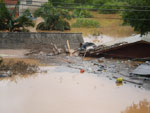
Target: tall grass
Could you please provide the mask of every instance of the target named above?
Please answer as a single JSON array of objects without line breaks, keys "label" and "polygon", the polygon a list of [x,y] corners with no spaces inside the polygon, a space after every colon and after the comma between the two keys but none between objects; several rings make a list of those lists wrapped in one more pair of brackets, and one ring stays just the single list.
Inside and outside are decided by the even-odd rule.
[{"label": "tall grass", "polygon": [[[106,2],[104,5],[99,8],[99,13],[102,14],[116,14],[121,12],[118,10],[123,9],[125,8],[121,7],[118,6],[128,5],[127,4],[126,2],[125,2]],[[105,10],[103,10],[104,8]],[[108,10],[106,10],[107,8]],[[111,10],[109,10],[109,9],[110,9]]]},{"label": "tall grass", "polygon": [[92,18],[93,16],[89,11],[80,9],[75,9],[72,14],[72,17],[75,18]]},{"label": "tall grass", "polygon": [[75,23],[72,24],[72,27],[77,28],[81,28],[79,27],[86,28],[99,28],[100,27],[100,23],[98,21],[90,19],[77,19]]}]

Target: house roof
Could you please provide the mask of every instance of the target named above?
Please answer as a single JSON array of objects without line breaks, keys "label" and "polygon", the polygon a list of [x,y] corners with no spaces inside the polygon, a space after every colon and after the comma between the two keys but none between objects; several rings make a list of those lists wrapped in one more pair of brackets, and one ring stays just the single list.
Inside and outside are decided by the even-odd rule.
[{"label": "house roof", "polygon": [[126,44],[124,45],[138,42],[142,41],[140,42],[149,42],[150,44],[150,34],[146,34],[148,35],[145,35],[141,37],[140,35],[136,35],[129,37],[125,38],[121,38],[121,39],[109,42],[108,42],[103,45],[107,46],[110,46],[121,43],[122,43]]},{"label": "house roof", "polygon": [[97,46],[94,50],[91,50],[87,51],[87,55],[93,56],[97,55],[96,56],[100,54],[104,54],[103,53],[108,51],[117,49],[130,45],[137,43],[143,43],[147,44],[146,43],[150,44],[150,33],[149,35],[145,35],[141,37],[140,35],[137,35],[126,38],[124,38],[114,41],[109,42],[102,45]]},{"label": "house roof", "polygon": [[15,4],[13,5],[17,4],[18,0],[4,0],[4,3],[9,4]]}]

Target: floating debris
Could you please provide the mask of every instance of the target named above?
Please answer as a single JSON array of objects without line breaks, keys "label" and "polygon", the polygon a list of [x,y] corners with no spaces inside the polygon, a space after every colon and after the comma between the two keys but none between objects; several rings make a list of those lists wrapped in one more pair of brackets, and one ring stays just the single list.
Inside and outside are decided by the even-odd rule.
[{"label": "floating debris", "polygon": [[116,83],[122,83],[123,82],[123,78],[121,77],[116,79]]},{"label": "floating debris", "polygon": [[86,70],[82,69],[81,68],[80,73],[84,73],[85,71]]}]

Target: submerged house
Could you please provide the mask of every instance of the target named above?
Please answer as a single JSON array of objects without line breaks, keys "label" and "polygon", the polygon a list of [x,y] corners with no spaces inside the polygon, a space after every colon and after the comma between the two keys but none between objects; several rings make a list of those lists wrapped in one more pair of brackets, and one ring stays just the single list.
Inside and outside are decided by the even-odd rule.
[{"label": "submerged house", "polygon": [[142,37],[138,36],[131,37],[127,38],[125,38],[115,41],[104,44],[106,45],[101,45],[97,47],[93,50],[88,51],[86,55],[89,56],[93,56],[97,57],[102,56],[108,57],[123,58],[150,58],[150,35],[146,35]]}]

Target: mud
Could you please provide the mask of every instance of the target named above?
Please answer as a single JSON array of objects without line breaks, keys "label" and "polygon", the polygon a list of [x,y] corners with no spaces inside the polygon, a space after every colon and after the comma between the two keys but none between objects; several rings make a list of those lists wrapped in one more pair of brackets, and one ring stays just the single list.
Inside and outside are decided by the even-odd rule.
[{"label": "mud", "polygon": [[[31,76],[24,75],[20,78],[21,77],[14,77],[2,79],[0,81],[0,111],[3,113],[150,113],[150,96],[149,79],[143,78],[131,77],[129,73],[137,66],[144,62],[138,62],[127,60],[109,59],[101,58],[97,59],[89,58],[84,58],[76,56],[68,56],[64,55],[54,56],[48,56],[41,54],[41,55],[33,57],[39,60],[25,59],[23,60],[31,64],[36,63],[47,64],[45,65],[41,65],[40,70],[46,73],[38,73]],[[123,84],[116,84],[115,77],[123,77],[124,80],[127,80],[127,82],[123,82]],[[12,59],[15,61],[24,59],[12,58],[5,58],[5,61]],[[86,73],[80,73],[80,69],[84,69]]]},{"label": "mud", "polygon": [[28,64],[22,61],[15,62],[12,60],[5,62],[2,57],[0,60],[0,77],[9,77],[17,75],[26,75],[24,74],[30,75],[35,73],[39,70],[38,66],[32,64]]},{"label": "mud", "polygon": [[0,57],[4,57],[7,58],[5,57],[10,58],[24,58],[26,53],[28,53],[29,50],[25,49],[15,49],[17,50],[13,49],[0,49]]},{"label": "mud", "polygon": [[[10,59],[22,61],[22,60],[30,64],[34,64],[40,66],[48,66],[46,65],[55,66],[64,66],[75,69],[84,69],[85,71],[86,72],[96,74],[100,77],[103,76],[115,82],[116,78],[121,77],[122,77],[124,81],[123,84],[132,84],[136,86],[137,87],[141,88],[141,87],[146,89],[149,90],[150,90],[150,78],[146,77],[135,76],[131,75],[132,71],[139,65],[146,62],[126,60],[115,59],[97,58],[91,58],[87,57],[83,58],[84,57],[78,57],[78,56],[74,54],[71,56],[66,55],[68,54],[62,54],[53,56],[49,56],[45,54],[40,53],[40,54],[28,56],[29,57],[25,56],[24,57],[23,59],[15,58],[5,58],[7,62],[7,59]],[[28,51],[26,50],[20,50],[20,52],[19,54],[19,50],[15,50],[13,50],[15,55],[18,56],[19,58],[20,54],[21,53],[24,54]],[[9,56],[12,52],[12,50],[4,50],[6,51],[1,51],[0,53],[4,53],[3,52]],[[16,51],[16,55],[15,52],[15,51]]]},{"label": "mud", "polygon": [[84,58],[76,56],[71,56],[62,55],[58,56],[40,56],[38,57],[41,62],[46,63],[50,65],[65,66],[70,67],[68,68],[79,69],[84,69],[85,71],[86,72],[95,74],[100,77],[102,76],[114,81],[115,83],[115,81],[118,77],[122,77],[124,81],[123,84],[132,84],[139,88],[142,87],[148,90],[150,90],[150,78],[148,77],[144,77],[136,76],[131,74],[136,67],[141,64],[145,63],[146,62],[136,61],[127,60],[115,59],[97,58],[92,58],[86,57]]},{"label": "mud", "polygon": [[[38,74],[37,76],[23,79],[17,79],[15,83],[10,81],[11,80],[6,80],[0,81],[0,109],[2,113],[61,113],[92,113],[90,112],[97,113],[140,113],[136,110],[140,108],[134,107],[134,104],[141,106],[140,102],[147,102],[149,103],[142,104],[141,113],[150,113],[148,107],[150,100],[150,92],[143,89],[140,89],[128,84],[122,86],[118,86],[111,80],[109,80],[105,77],[99,77],[95,74],[91,74],[87,73],[80,74],[80,70],[76,69],[72,69],[67,67],[61,66],[55,67],[45,67],[41,69],[49,71],[46,73]],[[136,111],[138,112],[131,112]]]},{"label": "mud", "polygon": [[145,77],[137,76],[131,74],[136,67],[141,64],[146,63],[142,61],[135,61],[118,59],[114,59],[98,58],[94,58],[84,57],[86,58],[75,56],[66,56],[66,54],[62,54],[58,56],[52,56],[40,55],[32,57],[32,58],[40,60],[41,62],[42,63],[55,66],[64,66],[69,67],[75,69],[84,69],[86,73],[87,72],[90,73],[97,74],[97,76],[103,76],[111,80],[115,80],[114,81],[119,77],[122,77],[124,81],[123,83],[126,84],[130,83],[134,85],[139,88],[142,87],[148,90],[150,90],[150,79],[149,77]]}]

